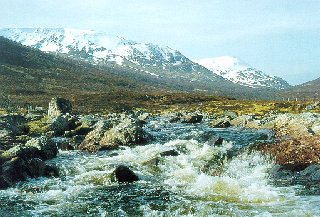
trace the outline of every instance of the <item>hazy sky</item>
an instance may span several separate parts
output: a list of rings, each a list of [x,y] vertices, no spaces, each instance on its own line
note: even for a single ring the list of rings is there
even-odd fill
[[[297,84],[320,77],[320,0],[153,0],[26,0],[0,0],[0,27],[64,27],[99,30],[141,42],[148,42],[169,46],[180,51],[189,58],[196,59],[226,55],[236,56],[255,67],[269,74],[282,77],[292,84]]]

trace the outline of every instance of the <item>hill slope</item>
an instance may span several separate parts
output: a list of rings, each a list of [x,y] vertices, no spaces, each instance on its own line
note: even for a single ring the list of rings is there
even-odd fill
[[[300,85],[295,86],[287,90],[281,94],[282,97],[287,98],[296,98],[301,100],[308,99],[320,99],[320,78],[317,78],[317,79],[305,83]]]

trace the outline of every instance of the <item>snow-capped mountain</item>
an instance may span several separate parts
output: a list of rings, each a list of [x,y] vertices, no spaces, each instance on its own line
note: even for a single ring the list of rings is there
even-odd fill
[[[219,76],[211,76],[209,71],[203,67],[193,62],[179,52],[166,46],[162,46],[146,43],[141,43],[115,36],[111,36],[105,33],[88,30],[84,30],[61,28],[10,28],[8,29],[0,29],[0,35],[24,45],[39,49],[45,52],[54,52],[66,54],[71,57],[80,58],[99,64],[112,63],[118,66],[128,67],[137,71],[149,74],[156,77],[163,76],[180,77],[192,80],[198,79],[199,74],[207,74],[206,79],[223,79]]]
[[[221,57],[209,58],[193,61],[205,67],[214,73],[223,77],[237,84],[254,88],[261,87],[265,87],[279,89],[285,89],[291,86],[284,80],[278,77],[268,75],[259,70],[252,67],[248,64],[241,60],[235,57],[227,56],[223,56]]]

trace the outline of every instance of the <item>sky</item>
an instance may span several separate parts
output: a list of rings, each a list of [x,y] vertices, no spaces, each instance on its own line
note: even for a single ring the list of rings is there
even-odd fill
[[[192,60],[228,55],[237,57],[254,67],[263,71],[268,74],[282,77],[291,84],[296,85],[320,77],[320,0],[152,0],[32,0],[0,0],[0,28],[25,27],[39,27],[56,28],[61,27],[85,29],[90,29],[104,32],[140,42],[145,42],[168,46],[178,50]]]

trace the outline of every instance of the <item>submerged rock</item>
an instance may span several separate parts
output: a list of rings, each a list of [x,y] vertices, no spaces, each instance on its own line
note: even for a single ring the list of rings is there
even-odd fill
[[[218,146],[222,145],[224,139],[222,137],[218,136],[213,136],[213,137],[209,139],[207,143],[210,145]]]
[[[166,151],[165,151],[161,153],[160,154],[161,157],[172,156],[178,156],[179,154],[179,152],[174,149]]]
[[[121,165],[114,170],[113,175],[119,183],[120,182],[126,182],[131,183],[139,180],[138,176],[129,168],[127,166]]]

